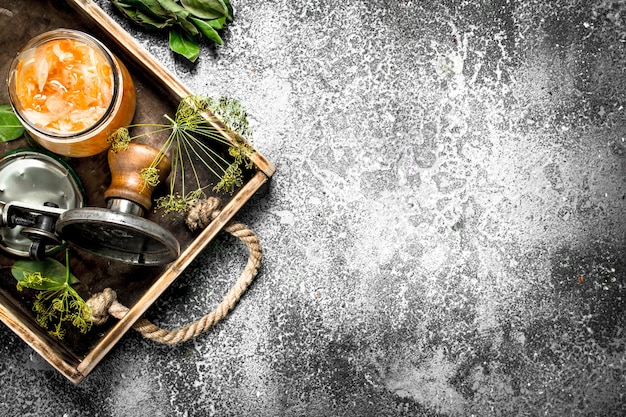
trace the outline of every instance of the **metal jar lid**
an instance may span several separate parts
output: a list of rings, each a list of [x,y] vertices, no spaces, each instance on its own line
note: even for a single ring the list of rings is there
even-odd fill
[[[0,160],[0,203],[5,204],[17,201],[30,204],[42,206],[46,203],[52,203],[63,209],[71,209],[83,207],[85,199],[83,187],[74,171],[63,161],[45,153],[31,149],[20,149],[4,155]],[[22,226],[0,228],[0,248],[14,255],[28,258],[31,240],[21,234]],[[51,254],[60,249],[62,245],[46,248],[46,254]]]

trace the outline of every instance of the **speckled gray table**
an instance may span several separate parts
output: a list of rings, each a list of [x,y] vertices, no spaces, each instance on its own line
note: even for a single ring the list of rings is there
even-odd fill
[[[278,168],[267,193],[257,197],[237,216],[259,234],[266,252],[259,278],[227,321],[193,341],[174,347],[162,347],[130,332],[83,383],[74,387],[5,328],[0,328],[2,343],[0,414],[8,416],[616,416],[626,415],[626,249],[625,113],[626,3],[620,0],[500,1],[268,1],[232,0],[236,15],[221,48],[205,48],[198,63],[190,66],[170,53],[163,37],[132,28],[103,0],[97,1],[167,67],[199,94],[230,96],[244,102],[253,118],[254,143]],[[210,246],[149,311],[149,318],[173,328],[213,308],[242,269],[246,253],[226,235]]]

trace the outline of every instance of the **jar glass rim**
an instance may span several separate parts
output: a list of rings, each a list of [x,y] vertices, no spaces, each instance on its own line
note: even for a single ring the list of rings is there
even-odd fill
[[[20,120],[24,124],[37,133],[48,136],[68,139],[77,138],[86,133],[95,130],[107,120],[116,106],[117,100],[120,95],[120,74],[121,70],[113,54],[104,44],[94,37],[82,31],[70,29],[61,28],[39,34],[28,41],[17,53],[10,65],[7,82],[9,93],[10,102],[16,115]],[[112,69],[111,73],[112,93],[110,102],[106,110],[96,122],[79,131],[63,132],[55,130],[47,129],[37,125],[31,121],[23,114],[22,107],[20,100],[15,94],[17,67],[23,53],[34,48],[36,48],[50,42],[64,39],[70,39],[78,41],[90,47],[103,56]]]

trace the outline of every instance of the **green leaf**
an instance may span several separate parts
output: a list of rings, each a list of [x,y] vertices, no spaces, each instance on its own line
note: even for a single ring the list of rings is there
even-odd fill
[[[224,44],[220,36],[217,31],[213,28],[211,24],[202,20],[191,17],[190,18],[203,35],[215,42],[216,44],[220,45]]]
[[[0,104],[0,142],[5,142],[13,140],[18,138],[22,136],[24,132],[24,128],[20,121],[15,115],[10,105],[6,104]]]
[[[113,0],[113,4],[134,23],[149,29],[162,29],[173,25],[173,21],[177,18],[174,14],[169,12],[160,6],[157,0],[131,0],[117,1]]]
[[[192,62],[196,61],[199,55],[199,41],[197,37],[189,36],[187,33],[176,30],[170,30],[169,35],[169,45],[172,50],[173,51],[183,56]]]
[[[224,2],[227,7],[228,11],[228,15],[226,16],[228,20],[229,21],[233,21],[234,17],[234,13],[233,8],[229,0],[224,0]]]
[[[141,12],[133,11],[127,11],[126,15],[132,20],[136,23],[148,29],[162,29],[168,27],[173,26],[174,22],[173,20],[159,20],[155,19],[150,15]]]
[[[150,15],[154,18],[166,19],[171,16],[167,10],[160,6],[159,2],[156,0],[113,0],[113,4],[117,7],[123,11],[131,10],[138,11],[142,13]]]
[[[217,19],[222,17],[226,17],[232,20],[232,16],[228,7],[223,0],[181,0],[181,4],[195,16],[205,20]]]
[[[20,260],[15,262],[11,270],[12,274],[17,281],[23,281],[25,274],[30,274],[38,272],[47,279],[42,282],[40,286],[33,286],[29,288],[40,290],[49,290],[64,284],[65,282],[67,270],[65,265],[51,258],[47,258],[42,261]],[[70,273],[69,285],[72,285],[79,282],[79,281],[74,275]]]
[[[178,16],[186,18],[188,16],[189,12],[183,7],[175,1],[173,0],[157,0],[160,6]]]
[[[218,19],[214,19],[206,21],[213,29],[218,30],[223,29],[226,24],[226,19],[227,18],[223,17]]]
[[[199,31],[197,27],[191,22],[185,18],[178,18],[177,16],[176,24],[182,29],[189,35],[192,37],[194,37],[199,34]]]

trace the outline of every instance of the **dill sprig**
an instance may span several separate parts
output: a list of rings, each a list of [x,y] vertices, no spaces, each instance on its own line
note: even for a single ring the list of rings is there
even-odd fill
[[[199,199],[206,195],[204,190],[213,185],[213,191],[233,194],[238,187],[243,186],[243,173],[242,166],[248,169],[254,168],[250,156],[254,151],[247,141],[251,134],[245,108],[235,100],[223,97],[215,98],[198,95],[191,95],[182,99],[173,118],[168,115],[163,115],[167,123],[134,125],[121,128],[108,137],[114,152],[126,149],[130,141],[143,136],[165,131],[169,134],[151,165],[140,172],[147,185],[158,186],[159,173],[157,167],[164,155],[171,154],[171,173],[169,179],[169,193],[157,199],[155,203],[155,209],[163,209],[165,213],[176,212],[184,213]],[[215,184],[202,184],[198,170],[205,168],[220,180]],[[226,139],[222,133],[208,121],[217,121],[233,134],[229,135],[233,142]],[[214,149],[214,142],[228,147],[228,154],[233,159],[229,160]],[[130,128],[141,126],[154,129],[133,137],[129,133]],[[191,171],[193,180],[189,184],[185,179],[187,170]],[[175,187],[180,179],[180,188]]]
[[[91,309],[76,290],[71,286],[79,281],[69,270],[69,251],[66,251],[65,266],[49,257],[42,261],[17,261],[12,268],[12,273],[17,281],[17,290],[22,291],[26,288],[38,290],[32,309],[36,314],[36,322],[53,336],[63,340],[66,333],[64,323],[68,323],[75,327],[82,333],[89,331],[92,325]]]

